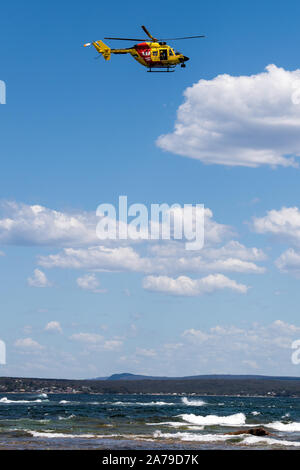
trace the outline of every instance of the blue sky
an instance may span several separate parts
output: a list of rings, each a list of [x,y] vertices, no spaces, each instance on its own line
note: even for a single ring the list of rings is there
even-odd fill
[[[119,371],[163,375],[180,375],[210,373],[257,373],[299,376],[299,367],[291,363],[291,342],[300,337],[300,327],[298,319],[300,258],[299,168],[289,165],[287,158],[300,156],[300,106],[291,101],[299,79],[299,3],[291,0],[285,2],[215,1],[164,2],[159,6],[137,2],[89,5],[76,1],[15,2],[3,6],[0,22],[1,52],[1,78],[7,86],[7,104],[0,106],[1,132],[0,213],[1,337],[7,344],[7,363],[0,372],[5,375],[82,378],[107,375]],[[178,269],[178,260],[185,256],[181,246],[175,247],[175,256],[164,259],[167,268],[160,267],[161,257],[152,253],[150,244],[128,244],[124,253],[116,243],[104,271],[102,261],[94,268],[84,261],[76,270],[64,254],[64,249],[83,250],[83,258],[96,242],[87,243],[82,227],[71,237],[72,217],[83,226],[93,223],[98,204],[105,202],[117,204],[119,195],[127,195],[129,203],[203,203],[212,213],[208,221],[219,235],[218,242],[208,237],[196,268]],[[172,74],[149,74],[129,56],[115,56],[107,63],[92,49],[83,48],[84,43],[111,35],[140,37],[140,24],[145,24],[153,34],[166,37],[205,34],[205,39],[171,44],[191,59],[184,70],[179,68]],[[177,293],[162,287],[162,275],[167,286],[182,275],[194,281],[219,274],[247,288],[244,293],[220,285],[215,277],[213,291],[182,294],[181,285]],[[135,255],[152,263],[150,271],[136,266]],[[158,281],[150,288],[145,288],[145,280],[150,275]],[[51,255],[59,256],[59,263],[41,262]],[[33,213],[31,206],[43,206],[43,216]],[[176,123],[181,126],[182,135],[173,130]],[[64,227],[57,226],[57,212]],[[266,71],[269,64],[277,66]]]

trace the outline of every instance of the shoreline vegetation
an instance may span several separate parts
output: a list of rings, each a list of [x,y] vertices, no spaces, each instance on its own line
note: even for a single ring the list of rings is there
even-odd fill
[[[112,378],[83,380],[61,379],[28,378],[16,377],[0,377],[0,393],[75,393],[98,394],[134,394],[167,395],[178,395],[227,396],[262,397],[277,397],[300,398],[300,378],[294,377],[258,377],[224,376],[210,378],[198,376],[194,378],[141,378],[135,379],[133,375],[128,379],[124,373],[125,378]]]

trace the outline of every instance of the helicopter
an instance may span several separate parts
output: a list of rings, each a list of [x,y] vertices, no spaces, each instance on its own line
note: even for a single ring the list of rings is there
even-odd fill
[[[110,60],[112,54],[129,54],[142,65],[148,69],[147,72],[174,72],[175,67],[179,64],[182,68],[186,67],[185,61],[186,63],[190,58],[176,51],[165,42],[171,40],[178,40],[200,38],[204,38],[204,35],[193,36],[174,38],[159,39],[152,36],[152,35],[145,26],[140,26],[150,39],[125,38],[115,37],[105,37],[106,40],[135,41],[143,41],[128,48],[112,49],[100,40],[84,44],[85,47],[93,45],[96,49],[98,53],[102,55],[106,61]]]

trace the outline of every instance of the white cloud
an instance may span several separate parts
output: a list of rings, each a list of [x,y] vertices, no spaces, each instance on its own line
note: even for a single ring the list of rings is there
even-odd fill
[[[102,335],[91,333],[80,333],[76,334],[71,335],[71,339],[85,343],[94,344],[100,343],[103,342],[103,338],[104,339]]]
[[[97,242],[96,231],[96,224],[97,220],[95,214],[81,213],[70,213],[57,211],[38,205],[29,205],[13,202],[8,202],[1,205],[3,214],[0,220],[0,239],[1,243],[20,245],[50,245],[61,246],[70,244],[75,245],[81,245],[93,243]]]
[[[51,285],[46,276],[45,273],[38,269],[36,269],[34,270],[34,274],[33,276],[28,278],[27,281],[29,286],[41,288],[48,287]]]
[[[178,241],[166,240],[162,241],[148,240],[141,241],[131,240],[100,242],[96,236],[96,225],[98,220],[95,214],[82,212],[61,212],[37,205],[30,206],[13,202],[2,205],[5,216],[0,217],[0,242],[13,244],[34,245],[40,246],[51,245],[63,248],[56,253],[43,255],[38,257],[38,264],[43,268],[60,268],[83,269],[89,272],[77,278],[77,284],[80,288],[94,292],[103,292],[94,271],[125,272],[137,272],[149,275],[162,275],[173,276],[197,273],[248,273],[259,274],[264,272],[265,268],[256,264],[265,259],[263,251],[254,247],[249,248],[234,240],[228,241],[234,234],[232,227],[215,221],[212,212],[208,207],[204,211],[205,227],[205,247],[199,251],[186,251],[184,240]],[[40,269],[35,269],[33,276],[28,278],[29,285],[33,287],[45,287],[50,285],[44,272]],[[182,216],[182,208],[172,209],[174,218]],[[130,246],[133,242],[134,247]]]
[[[260,347],[262,348],[261,353],[267,347],[274,347],[284,349],[291,349],[291,342],[295,335],[300,335],[300,327],[285,322],[281,320],[275,320],[272,324],[264,326],[256,323],[247,329],[239,328],[232,326],[216,326],[211,328],[207,331],[197,330],[193,328],[184,331],[182,336],[192,343],[198,345],[202,344],[209,345],[217,350],[223,344],[227,350],[231,349],[243,351],[251,351],[257,353]]]
[[[84,343],[85,345],[89,347],[93,350],[104,350],[111,351],[118,350],[124,343],[118,339],[114,339],[108,340],[101,335],[93,333],[79,333],[71,335],[71,339],[77,341]]]
[[[197,296],[216,291],[226,289],[228,289],[242,293],[246,293],[248,289],[247,285],[239,284],[234,280],[233,280],[221,274],[213,274],[200,279],[192,279],[186,276],[181,276],[175,279],[165,276],[148,276],[143,281],[143,285],[144,289],[156,292],[159,292],[171,295],[190,296]]]
[[[28,338],[18,339],[16,340],[14,344],[15,346],[16,347],[23,350],[38,350],[43,349],[43,346],[42,346],[36,341],[29,337]]]
[[[95,212],[74,211],[64,212],[52,209],[39,205],[29,205],[12,201],[8,201],[0,204],[0,242],[4,244],[20,245],[47,246],[89,246],[99,244],[100,240],[97,236],[96,229],[100,219]],[[212,211],[208,208],[204,208],[204,212],[206,237],[206,243],[216,243],[221,241],[225,235],[232,233],[231,228],[227,226],[214,221]],[[176,220],[182,220],[183,208],[177,207],[166,211]],[[128,237],[128,240],[117,240],[118,245],[139,244],[139,240]],[[113,243],[113,240],[107,240],[107,244],[102,239],[100,243],[104,245]],[[194,207],[193,216],[194,225],[196,218],[196,211]],[[131,230],[130,222],[127,226],[128,234]],[[159,228],[162,229],[162,223]],[[201,213],[203,209],[199,209]],[[153,220],[153,225],[156,226]]]
[[[95,275],[96,274],[90,273],[92,274],[87,274],[77,279],[77,285],[82,289],[90,291],[96,293],[103,293],[108,292],[104,289],[99,289],[100,284],[98,280]]]
[[[298,207],[284,207],[279,210],[272,210],[268,211],[266,216],[262,217],[253,217],[252,226],[255,232],[261,234],[268,234],[273,236],[282,241],[287,241],[295,245],[300,247],[300,211]]]
[[[136,352],[137,355],[151,358],[155,357],[157,354],[157,352],[155,350],[151,349],[142,348],[138,348],[137,347]]]
[[[178,337],[172,338],[177,342],[163,344],[155,349],[139,347],[135,352],[122,357],[123,368],[130,367],[133,372],[138,373],[145,369],[149,375],[185,376],[203,374],[251,374],[256,373],[268,375],[281,375],[284,369],[284,375],[297,375],[297,371],[291,360],[293,341],[298,339],[300,334],[300,327],[282,320],[277,320],[270,324],[253,323],[247,326],[231,325],[222,325],[218,324],[209,328],[198,327],[203,323],[202,318],[197,319],[193,318],[189,321],[187,316],[186,322],[191,325]],[[148,358],[151,358],[151,367],[147,366]]]
[[[264,164],[274,166],[280,165],[285,166],[295,165],[294,159],[288,156],[300,156],[300,107],[293,98],[297,92],[295,88],[300,78],[300,70],[288,71],[270,64],[264,73],[250,76],[239,76],[221,75],[211,80],[201,80],[184,91],[185,101],[179,108],[175,129],[172,133],[160,136],[157,143],[164,150],[187,157],[199,160],[207,164],[240,165],[240,166],[257,167]]]
[[[232,272],[255,273],[257,274],[265,272],[265,268],[257,265],[252,261],[261,261],[267,258],[262,250],[255,248],[248,248],[236,241],[232,240],[225,245],[220,247],[206,246],[200,251],[187,251],[182,243],[176,242],[171,242],[150,247],[150,253],[156,257],[153,260],[153,272],[168,273],[201,272]]]
[[[109,248],[102,246],[95,246],[84,249],[65,248],[63,252],[55,255],[43,256],[39,257],[39,264],[48,268],[55,267],[80,269],[78,268],[91,269],[95,269],[105,271],[122,271],[126,270],[131,271],[149,271],[151,264],[150,260],[143,258],[131,247],[125,247]]]
[[[252,221],[252,228],[256,233],[269,235],[280,243],[287,243],[293,246],[289,248],[278,257],[275,262],[276,267],[282,272],[291,274],[297,277],[300,277],[300,211],[298,207],[283,207],[279,210],[271,210],[263,217],[254,217]]]
[[[120,348],[123,344],[123,342],[119,340],[107,340],[102,344],[102,348],[105,350],[112,351],[119,350]]]
[[[55,332],[62,333],[62,329],[60,323],[57,321],[51,321],[47,323],[45,327],[45,331]]]
[[[186,251],[183,243],[173,242],[152,246],[149,251],[150,256],[142,256],[131,247],[108,248],[103,246],[92,247],[84,249],[67,248],[57,254],[39,257],[39,264],[44,267],[49,268],[55,267],[107,271],[125,271],[149,273],[165,273],[170,274],[175,273],[198,272],[226,272],[263,273],[266,269],[257,265],[252,260],[263,260],[265,256],[262,251],[255,248],[247,248],[237,242],[233,241],[220,248],[204,248],[200,251]],[[87,284],[83,278],[80,287]]]
[[[284,252],[279,256],[275,262],[275,264],[279,270],[285,273],[289,273],[295,275],[296,277],[300,277],[300,252],[295,251],[292,247]]]
[[[205,253],[207,258],[215,258],[219,259],[234,258],[238,258],[245,261],[262,261],[266,259],[266,255],[262,250],[255,247],[247,248],[242,244],[235,240],[232,240],[225,245],[220,248],[212,248],[208,249]]]

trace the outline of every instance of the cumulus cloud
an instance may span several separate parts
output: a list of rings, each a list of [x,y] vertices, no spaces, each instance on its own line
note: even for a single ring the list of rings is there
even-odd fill
[[[122,346],[123,342],[119,339],[115,339],[107,340],[101,335],[93,333],[86,333],[80,332],[82,333],[73,334],[71,337],[72,340],[78,341],[83,343],[94,350],[97,349],[101,349],[110,351],[117,350]]]
[[[84,249],[65,248],[61,253],[55,255],[43,256],[39,257],[39,264],[48,268],[54,267],[67,268],[76,268],[74,269],[84,268],[89,270],[94,269],[105,271],[122,271],[126,270],[131,271],[147,271],[150,267],[150,262],[148,259],[142,258],[140,256],[133,248],[129,247],[108,248],[103,246],[95,246]]]
[[[96,212],[61,211],[55,210],[39,205],[29,205],[12,201],[0,203],[0,242],[4,244],[42,246],[89,246],[99,244],[103,245],[115,242],[113,238],[108,238],[106,241],[97,237],[97,225],[101,219],[100,214],[96,215]],[[193,207],[192,214],[194,228],[196,217],[199,211],[204,216],[205,224],[205,233],[206,243],[218,243],[227,235],[231,234],[232,230],[229,226],[218,223],[213,219],[213,213],[209,208],[199,209]],[[149,226],[144,229],[143,233],[150,239],[151,228],[155,228],[160,233],[166,229],[166,221],[157,223],[151,218],[152,212],[145,208],[149,218]],[[184,213],[183,207],[171,207],[166,205],[166,220],[171,217],[174,223],[181,221]],[[117,239],[116,243],[120,245],[137,244],[140,240],[130,236],[132,232],[131,222],[127,226],[122,223],[122,230],[128,231],[129,237],[125,240]],[[119,222],[112,219],[113,225],[119,227]],[[116,234],[111,232],[111,236]]]
[[[39,205],[29,205],[13,202],[1,203],[0,232],[0,243],[19,245],[56,245],[78,245],[94,243],[97,239],[95,229],[97,220],[95,215],[86,213],[70,213],[53,210]]]
[[[76,333],[78,334],[73,334],[71,337],[71,339],[85,343],[95,344],[99,343],[103,341],[103,336],[98,334],[90,333]]]
[[[48,287],[51,285],[46,276],[45,273],[38,269],[36,269],[34,270],[34,274],[33,276],[28,278],[27,280],[28,284],[30,287],[34,287],[41,288]]]
[[[169,253],[167,247],[162,247],[162,251],[156,250],[158,256],[144,257],[131,247],[127,247],[109,248],[100,246],[83,249],[66,248],[58,254],[39,257],[39,264],[46,268],[58,267],[63,268],[86,269],[92,269],[102,271],[125,271],[149,273],[159,273],[208,272],[216,271],[227,272],[262,273],[266,270],[251,261],[239,259],[237,252],[236,257],[225,257],[225,251],[220,250],[220,257],[216,248],[213,253],[204,249],[200,256],[197,252],[188,252],[181,246],[177,246],[178,250],[176,255],[176,247],[171,247]],[[94,279],[91,274],[76,281],[81,288],[87,288],[88,284],[95,284]],[[249,254],[250,258],[254,254],[250,252]],[[246,252],[241,255],[246,257]],[[214,255],[217,259],[212,259]]]
[[[169,376],[183,376],[203,374],[235,374],[256,373],[272,375],[282,375],[283,369],[286,375],[295,375],[297,371],[291,360],[293,342],[299,338],[300,332],[300,327],[282,320],[277,320],[269,324],[254,323],[247,326],[227,325],[218,325],[208,328],[200,328],[195,326],[195,319],[190,321],[191,326],[182,332],[179,337],[172,338],[177,342],[163,344],[154,349],[146,350],[144,356],[139,349],[135,353],[123,358],[122,361],[136,368],[135,372],[139,372],[147,367],[147,357],[151,358],[151,369],[147,368],[148,375],[165,375],[167,370]],[[200,318],[199,324],[203,323]]]
[[[157,141],[158,146],[169,152],[199,160],[207,164],[219,164],[237,166],[257,167],[261,165],[282,166],[295,166],[295,157],[300,155],[300,108],[297,97],[297,83],[299,89],[300,70],[290,71],[272,65],[268,65],[265,72],[250,76],[239,76],[221,75],[211,80],[201,80],[184,91],[185,101],[179,108],[174,131],[169,134],[160,136]]]
[[[284,207],[278,210],[271,210],[267,212],[266,216],[262,217],[253,217],[252,226],[255,232],[261,234],[268,234],[282,241],[287,241],[300,248],[300,211],[298,207]]]
[[[104,289],[99,289],[100,284],[98,280],[95,275],[96,274],[90,273],[76,279],[77,284],[81,289],[90,291],[96,293],[103,293],[108,292]]]
[[[207,331],[198,330],[193,328],[185,330],[182,335],[184,337],[194,344],[205,344],[218,347],[223,344],[226,348],[234,349],[236,350],[258,352],[260,347],[263,350],[271,346],[282,349],[291,349],[291,344],[292,340],[295,336],[300,334],[300,327],[285,322],[281,320],[275,320],[272,324],[264,326],[256,323],[246,329],[233,326],[216,326],[211,328]]]
[[[45,331],[51,332],[55,332],[62,333],[62,329],[60,323],[57,321],[51,321],[47,323],[45,327]]]
[[[197,296],[216,291],[226,289],[228,289],[242,293],[246,293],[248,289],[247,285],[239,284],[234,280],[233,280],[221,274],[212,274],[208,276],[200,279],[192,279],[186,276],[181,276],[175,279],[165,276],[148,276],[143,281],[143,285],[144,289],[171,295],[188,296]]]
[[[256,233],[270,235],[273,239],[283,243],[287,243],[292,246],[285,251],[276,259],[275,264],[280,271],[300,277],[300,211],[298,207],[284,207],[279,210],[271,210],[263,217],[253,217],[252,224],[253,229]]]
[[[265,253],[260,249],[254,247],[248,248],[237,241],[233,240],[222,246],[213,246],[212,244],[204,247],[201,251],[186,251],[182,243],[173,242],[151,246],[149,252],[154,255],[153,262],[153,272],[167,273],[206,272],[229,272],[252,273],[259,274],[265,272],[265,268],[258,265],[253,261],[258,262],[266,259]]]
[[[276,259],[275,264],[279,270],[285,273],[289,273],[295,275],[296,277],[300,277],[300,252],[295,251],[292,247],[284,252]]]
[[[151,358],[155,357],[157,354],[156,350],[143,348],[138,348],[136,349],[136,353],[139,357],[140,356]]]
[[[43,246],[50,245],[59,247],[58,253],[44,254],[38,257],[38,263],[41,268],[64,268],[88,270],[88,273],[78,277],[77,284],[80,288],[94,292],[105,292],[101,288],[94,272],[98,271],[107,272],[137,272],[149,275],[160,275],[175,276],[196,273],[245,273],[262,274],[266,269],[258,264],[266,258],[263,251],[253,247],[248,248],[232,238],[235,234],[233,228],[228,225],[217,222],[214,218],[213,213],[209,208],[200,209],[204,216],[204,222],[205,244],[202,250],[185,250],[185,240],[174,240],[171,233],[171,240],[128,240],[100,241],[97,237],[96,232],[97,218],[95,214],[82,212],[63,212],[54,210],[38,205],[31,205],[19,204],[11,202],[1,206],[0,225],[0,242],[11,244],[17,244]],[[44,272],[40,269],[36,269],[33,276],[28,278],[29,285],[33,287],[45,287],[50,285]],[[183,217],[183,209],[179,207],[171,209],[174,223]],[[193,225],[195,225],[196,212],[193,211]],[[160,230],[164,228],[161,223]]]
[[[23,350],[31,350],[31,351],[35,350],[39,350],[43,349],[43,346],[41,345],[36,341],[29,337],[28,338],[18,339],[16,340],[14,344],[15,346],[16,347]]]

